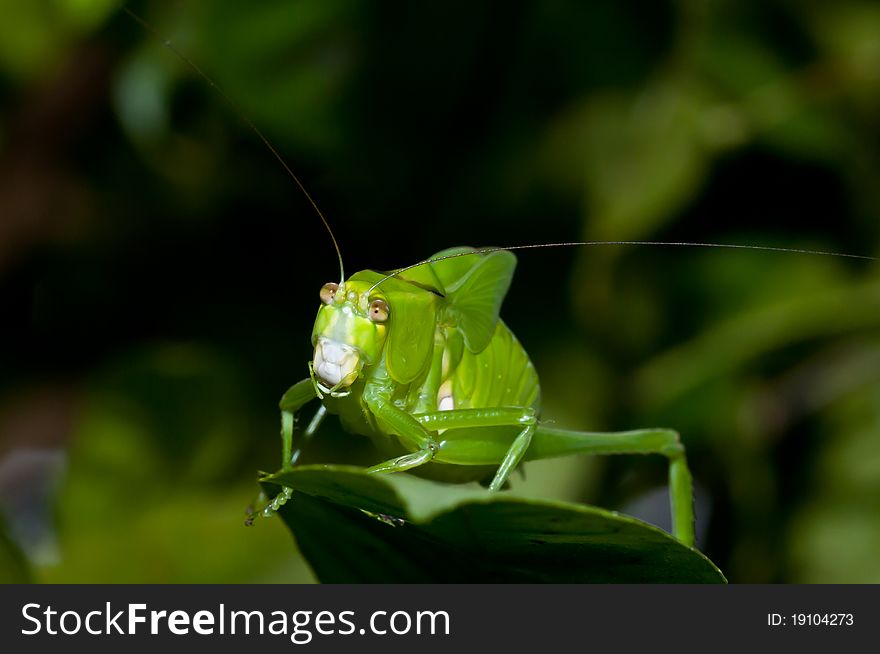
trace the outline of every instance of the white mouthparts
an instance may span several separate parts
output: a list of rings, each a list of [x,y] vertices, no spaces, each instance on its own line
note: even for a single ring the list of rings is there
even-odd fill
[[[340,386],[345,387],[349,386],[357,379],[358,373],[359,353],[357,349],[346,344],[321,337],[316,345],[313,364],[315,373],[327,384],[332,387]]]

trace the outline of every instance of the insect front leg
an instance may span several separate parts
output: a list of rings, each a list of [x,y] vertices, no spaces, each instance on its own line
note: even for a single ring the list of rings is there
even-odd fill
[[[279,404],[281,411],[282,463],[282,469],[286,470],[292,468],[301,453],[302,446],[293,449],[293,436],[296,414],[303,406],[317,397],[312,380],[308,378],[293,385],[283,396]],[[246,510],[245,524],[250,526],[257,516],[269,517],[291,498],[293,490],[284,486],[279,494],[269,500],[262,490],[259,495]],[[304,442],[308,440],[318,428],[326,413],[326,408],[322,405],[311,421],[304,434]],[[255,510],[254,505],[261,507]]]
[[[282,445],[282,470],[290,469],[299,457],[302,447],[293,450],[293,435],[296,414],[305,404],[317,398],[314,386],[311,379],[307,378],[295,384],[283,395],[279,405],[281,412],[282,425],[281,429]],[[326,410],[322,405],[306,430],[304,440],[308,440],[314,433],[324,418]]]
[[[301,441],[296,447],[292,447],[292,451],[289,458],[289,467],[294,467],[308,442],[313,436],[322,423],[327,414],[327,410],[325,405],[321,404],[303,433]]]

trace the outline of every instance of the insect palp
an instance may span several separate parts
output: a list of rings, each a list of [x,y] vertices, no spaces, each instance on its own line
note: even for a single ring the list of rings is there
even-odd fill
[[[348,388],[342,390],[338,390],[343,386],[344,380],[331,387],[324,384],[317,376],[314,369],[314,364],[311,360],[308,365],[310,376],[316,395],[318,399],[324,399],[325,395],[335,398],[343,398],[348,396],[352,391]]]

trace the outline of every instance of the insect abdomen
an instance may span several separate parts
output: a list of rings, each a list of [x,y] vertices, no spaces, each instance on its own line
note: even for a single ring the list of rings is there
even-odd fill
[[[472,353],[465,349],[456,367],[450,373],[453,406],[447,408],[477,408],[511,406],[534,407],[538,412],[540,408],[540,388],[537,374],[523,347],[505,324],[499,320],[489,345],[479,353]]]

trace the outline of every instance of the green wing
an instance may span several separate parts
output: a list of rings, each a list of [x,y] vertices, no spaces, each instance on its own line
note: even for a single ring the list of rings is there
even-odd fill
[[[433,349],[438,295],[418,288],[415,292],[407,292],[385,291],[392,313],[386,350],[386,364],[389,372],[393,379],[404,384],[414,381],[429,363]]]
[[[460,246],[446,249],[432,255],[431,259],[441,259],[445,257],[450,257],[430,264],[430,268],[441,283],[443,294],[447,293],[449,288],[453,287],[486,255],[481,255],[452,257],[452,255],[474,252],[478,252],[474,247]]]
[[[447,313],[461,330],[467,349],[476,354],[487,347],[495,331],[501,305],[510,285],[516,264],[516,257],[510,251],[496,251],[486,255],[476,255],[472,257],[458,257],[433,264],[436,274],[444,283],[448,302]],[[469,269],[462,268],[464,263],[469,264]],[[454,264],[448,268],[442,264]]]
[[[455,284],[470,270],[478,256],[453,257],[439,261],[434,260],[462,253],[477,252],[476,248],[462,246],[445,249],[436,253],[421,265],[412,268],[398,275],[399,279],[411,281],[426,287],[435,289],[442,294],[446,295],[448,287]]]

